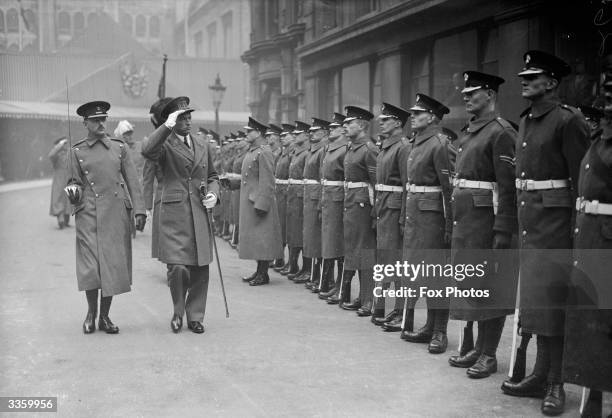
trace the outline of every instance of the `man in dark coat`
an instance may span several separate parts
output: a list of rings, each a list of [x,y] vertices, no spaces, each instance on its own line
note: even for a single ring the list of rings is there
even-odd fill
[[[242,163],[249,149],[250,145],[245,139],[246,137],[242,131],[239,131],[241,135],[237,138],[236,147],[236,154],[233,161],[232,170],[232,184],[237,184],[238,188],[232,188],[231,193],[231,203],[232,217],[234,226],[232,234],[232,238],[229,245],[236,250],[239,242],[240,228],[240,210],[241,194],[240,185],[242,177]]]
[[[542,413],[549,415],[560,414],[564,408],[565,397],[562,381],[562,362],[566,296],[568,287],[570,250],[573,236],[573,220],[575,216],[575,203],[581,161],[589,145],[589,130],[584,118],[577,109],[563,104],[558,100],[557,91],[560,80],[570,72],[569,66],[559,58],[541,51],[529,51],[524,55],[525,67],[519,74],[522,80],[522,96],[531,102],[531,107],[523,112],[519,127],[516,161],[516,179],[518,210],[520,257],[520,298],[521,322],[523,331],[537,335],[537,355],[533,373],[517,384],[506,380],[501,387],[504,393],[515,396],[543,396]]]
[[[351,281],[343,277],[344,267],[344,237],[343,220],[344,198],[344,159],[347,149],[348,142],[345,135],[346,131],[343,125],[345,115],[338,113],[334,113],[333,119],[329,125],[330,131],[322,162],[321,173],[322,189],[321,204],[322,256],[325,262],[336,260],[338,272],[334,288],[320,295],[327,298],[328,304],[337,304],[341,302],[350,302],[350,293]]]
[[[446,260],[444,249],[450,244],[452,225],[452,218],[450,208],[450,196],[452,192],[450,177],[454,163],[454,151],[447,137],[442,134],[439,123],[445,114],[449,113],[449,109],[438,101],[423,94],[416,94],[416,103],[412,108],[412,126],[414,134],[406,171],[406,197],[403,203],[400,219],[403,229],[403,239],[404,259],[413,264],[423,261],[430,264],[444,264]],[[429,343],[428,352],[438,354],[445,352],[448,342],[446,333],[449,314],[447,298],[427,297],[427,320],[425,326],[415,332],[409,331],[402,332],[402,338],[411,342]],[[438,277],[429,277],[423,285],[433,289],[440,289],[443,278]]]
[[[286,224],[283,218],[286,213],[286,184],[282,185],[285,189],[285,194],[284,199],[278,200],[281,194],[278,188],[279,184],[276,183],[277,173],[277,166],[284,148],[281,140],[282,128],[274,124],[269,124],[268,128],[265,133],[265,139],[273,153],[274,159],[275,191],[275,196],[277,196],[277,207],[279,214],[279,221],[281,225],[281,242],[283,250],[283,257],[277,259],[272,262],[271,266],[275,271],[279,271],[283,268],[284,264],[285,232],[285,228]],[[288,170],[288,165],[285,166]]]
[[[63,190],[67,183],[68,179],[68,155],[69,149],[67,137],[63,137],[56,140],[53,147],[48,155],[53,167],[53,172],[52,189],[49,215],[56,217],[59,229],[69,226],[71,208],[66,194]]]
[[[250,286],[256,286],[268,284],[270,280],[268,275],[269,261],[279,258],[282,254],[280,225],[274,190],[274,157],[263,136],[267,130],[266,126],[249,117],[247,129],[246,142],[249,146],[247,153],[242,159],[243,160],[241,169],[242,177],[240,189],[240,219],[239,258],[244,259],[257,260],[257,270],[248,281]]]
[[[207,208],[212,209],[217,202],[219,193],[218,176],[215,170],[208,143],[199,136],[190,136],[192,108],[188,108],[189,98],[183,96],[175,98],[164,107],[162,118],[167,120],[143,142],[142,152],[145,157],[156,162],[162,167],[163,175],[162,198],[159,222],[159,259],[168,265],[168,277],[174,308],[174,313],[170,324],[173,332],[177,333],[182,329],[183,316],[186,312],[188,328],[195,333],[204,333],[203,323],[205,312],[209,278],[209,265],[212,261],[212,234],[206,212]]]
[[[289,146],[292,139],[291,132],[296,128],[292,125],[282,124],[282,129],[279,134],[281,142],[281,146],[282,150],[275,166],[275,192],[279,215],[279,220],[281,227],[281,242],[284,255],[284,249],[287,244],[287,195],[290,159],[291,159]],[[289,261],[285,264],[282,258],[278,259],[284,264],[276,263],[274,270],[280,272],[289,268]]]
[[[87,292],[88,312],[82,328],[85,334],[95,332],[98,289],[100,289],[100,312],[98,330],[115,335],[119,330],[108,317],[113,295],[131,291],[132,277],[131,231],[133,223],[132,210],[136,216],[136,230],[143,231],[146,217],[139,177],[131,160],[126,144],[122,141],[107,135],[105,125],[110,104],[101,100],[81,105],[77,110],[88,132],[87,137],[75,143],[70,152],[70,178],[66,191],[70,201],[74,206],[76,233],[76,265],[79,290]]]
[[[357,270],[359,272],[360,292],[359,298],[349,304],[341,304],[342,308],[348,310],[357,310],[357,315],[363,317],[371,316],[374,284],[373,279],[373,267],[376,261],[376,243],[375,220],[373,216],[374,194],[374,188],[376,181],[376,158],[378,150],[367,133],[373,116],[369,111],[355,106],[346,106],[345,111],[347,116],[343,122],[346,127],[349,143],[344,162],[345,188],[343,224],[344,228],[345,270],[345,279],[351,280]]]
[[[403,185],[406,178],[406,166],[410,147],[408,141],[403,134],[403,128],[410,115],[408,111],[388,103],[382,103],[379,119],[379,128],[383,138],[380,151],[377,157],[376,182],[376,200],[375,204],[376,218],[377,252],[377,264],[394,264],[402,259],[402,237],[400,227],[400,214],[402,205]],[[381,296],[376,298],[372,321],[376,325],[381,325],[385,331],[400,331],[403,318],[404,302],[405,298],[396,296],[394,302],[394,309],[385,316],[385,298]],[[397,291],[401,286],[401,280],[394,280],[394,286]],[[383,287],[388,288],[388,282]]]
[[[458,148],[455,169],[454,187],[452,199],[453,217],[452,251],[454,264],[475,265],[486,259],[494,265],[491,249],[502,250],[510,248],[511,238],[517,229],[516,210],[516,194],[514,175],[516,132],[509,122],[497,115],[497,97],[499,86],[505,81],[500,77],[469,70],[464,74],[465,86],[462,92],[468,113],[473,115],[463,130],[463,136],[453,144]],[[464,355],[453,356],[448,360],[452,366],[467,368],[467,375],[472,378],[484,378],[497,371],[496,351],[502,334],[506,315],[513,312],[518,274],[515,267],[518,262],[510,257],[515,252],[503,252],[503,257],[499,257],[498,272],[490,272],[478,282],[474,278],[456,283],[458,287],[486,289],[490,291],[490,298],[451,298],[451,318],[478,322],[478,336],[475,347]]]

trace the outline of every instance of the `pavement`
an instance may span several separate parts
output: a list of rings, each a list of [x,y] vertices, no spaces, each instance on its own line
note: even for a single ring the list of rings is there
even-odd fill
[[[384,333],[368,320],[321,302],[316,296],[272,271],[270,286],[250,287],[239,279],[253,270],[255,262],[241,260],[225,241],[217,239],[231,316],[226,320],[216,266],[211,264],[211,278],[205,322],[206,334],[196,335],[187,330],[173,335],[169,325],[173,308],[165,276],[165,266],[150,257],[150,225],[133,242],[133,292],[114,297],[110,316],[121,332],[116,336],[98,332],[85,336],[80,329],[86,312],[85,295],[77,290],[75,274],[75,227],[58,231],[56,220],[48,215],[49,186],[42,185],[0,193],[0,257],[2,288],[0,295],[0,354],[2,373],[0,396],[58,396],[58,415],[70,417],[180,417],[211,416],[248,417],[350,417],[359,416],[388,417],[517,417],[540,416],[540,400],[515,398],[503,395],[499,388],[507,374],[510,355],[512,317],[508,317],[498,354],[499,372],[483,380],[467,379],[464,370],[448,367],[448,355],[455,354],[462,322],[449,322],[449,352],[441,355],[427,354],[426,345],[401,342],[397,333]],[[581,388],[566,384],[567,398],[566,416],[578,416]],[[425,309],[417,309],[416,324],[424,324]],[[533,363],[534,343],[530,345],[528,373]]]

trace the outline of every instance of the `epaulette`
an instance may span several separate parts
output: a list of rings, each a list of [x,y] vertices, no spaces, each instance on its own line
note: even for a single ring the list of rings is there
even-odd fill
[[[408,138],[404,136],[402,136],[401,139],[402,144],[405,145],[409,145],[410,142]]]
[[[84,138],[80,140],[72,145],[72,148],[74,148],[79,145],[86,141],[86,138]]]
[[[578,108],[565,104],[560,104],[560,107],[574,114],[582,114],[580,110]]]
[[[520,114],[520,117],[524,117],[526,115],[531,111],[531,107],[530,107],[526,109]]]
[[[500,117],[496,117],[495,120],[500,124],[503,129],[514,129],[514,127],[506,120]]]
[[[446,145],[450,143],[451,142],[448,136],[441,132],[435,134],[436,137],[442,145]]]
[[[366,145],[369,149],[374,150],[378,152],[379,150],[378,146],[373,142],[372,141],[368,141],[367,143],[366,141]]]

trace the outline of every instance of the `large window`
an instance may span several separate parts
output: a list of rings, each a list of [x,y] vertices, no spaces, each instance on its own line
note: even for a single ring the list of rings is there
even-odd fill
[[[120,25],[127,33],[132,34],[133,30],[132,24],[132,17],[128,14],[123,14],[121,15],[120,20]]]
[[[199,31],[195,33],[194,37],[194,41],[195,53],[197,57],[202,57],[204,54],[204,50],[203,52],[204,46],[204,42],[203,35],[202,31]]]
[[[59,34],[65,35],[69,35],[71,32],[71,27],[70,16],[67,12],[63,11],[59,13],[58,20],[58,30]]]
[[[208,44],[208,57],[214,58],[218,56],[217,47],[217,26],[215,21],[207,26]]]
[[[151,16],[149,20],[149,36],[152,38],[159,38],[160,34],[160,22],[159,17],[155,16]]]
[[[341,93],[342,95],[341,106],[352,105],[358,106],[366,109],[370,109],[370,79],[369,62],[366,62],[348,67],[342,68],[342,76]]]
[[[223,57],[227,58],[233,56],[233,18],[231,10],[222,16],[223,32]]]
[[[37,34],[38,32],[38,22],[36,16],[32,10],[28,9],[26,9],[23,13],[23,17],[25,28],[28,31],[32,33]]]
[[[79,12],[76,12],[74,16],[74,28],[75,34],[80,32],[84,29],[85,25],[84,17],[83,13]]]
[[[142,38],[146,36],[146,20],[144,16],[140,15],[139,14],[136,18],[135,25],[135,32],[136,36]]]

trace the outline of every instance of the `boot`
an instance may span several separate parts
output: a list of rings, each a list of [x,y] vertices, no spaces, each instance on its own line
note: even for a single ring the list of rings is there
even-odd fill
[[[259,262],[258,264],[255,272],[248,276],[243,277],[240,279],[244,282],[249,282],[253,280],[256,277],[259,270]]]
[[[88,306],[88,311],[85,320],[83,324],[83,333],[88,334],[95,332],[95,321],[97,314],[97,305],[98,289],[92,290],[86,290],[86,295]]]
[[[355,270],[345,270],[344,275],[344,284],[343,284],[341,301],[339,307],[345,310],[351,310],[355,311],[361,307],[361,300],[359,297],[351,302],[350,301],[350,294],[351,282],[355,274]],[[343,290],[346,285],[346,292]]]
[[[478,321],[478,335],[475,346],[470,350],[464,354],[461,354],[464,348],[465,336],[466,332],[472,333],[472,339],[473,337],[473,331],[471,325],[474,321],[468,321],[468,323],[464,329],[464,340],[462,343],[460,354],[451,356],[448,361],[451,366],[461,368],[470,368],[476,363],[483,351],[483,342],[485,337],[486,331],[485,321]]]
[[[434,317],[434,313],[432,309],[427,309],[427,319],[425,325],[421,328],[416,331],[403,331],[400,338],[406,341],[418,343],[423,343],[430,342],[433,334]]]
[[[496,357],[492,356],[482,353],[478,359],[475,364],[467,369],[467,375],[471,378],[477,379],[489,377],[493,373],[497,372],[497,362]]]
[[[64,225],[65,227],[69,227],[70,225],[70,215],[66,214],[62,217],[64,217]]]
[[[594,389],[590,389],[588,399],[585,405],[581,414],[581,418],[602,418],[602,392]]]
[[[302,251],[302,254],[302,264],[301,269],[298,270],[287,274],[288,279],[292,280],[301,275],[306,271],[310,272],[311,264],[311,259],[306,257],[305,258]],[[297,253],[296,258],[296,268],[297,266],[297,255],[303,250],[301,249],[303,248],[300,247],[296,248]]]
[[[339,290],[337,294],[329,298],[327,302],[329,304],[338,304],[349,303],[350,299],[351,284],[352,274],[349,278],[349,271],[345,271],[343,277],[345,278],[339,277],[338,283]]]
[[[319,298],[326,300],[334,295],[338,292],[340,283],[334,283],[333,275],[333,271],[334,259],[326,259],[323,263],[323,275],[324,285],[321,289],[321,293],[319,294]]]
[[[119,328],[113,324],[108,315],[110,308],[112,300],[112,296],[102,297],[101,295],[100,306],[100,314],[98,326],[99,330],[104,331],[109,334],[116,334],[119,332]]]
[[[433,354],[440,354],[445,352],[447,348],[448,344],[447,333],[446,334],[449,315],[449,309],[434,309],[434,326],[432,338],[428,347],[428,351]]]
[[[284,261],[284,257],[282,257],[275,260],[274,261],[272,267],[274,271],[278,272],[283,268],[285,263]]]
[[[373,288],[373,279],[372,270],[368,269],[359,269],[360,294],[360,298],[363,304],[361,308],[357,311],[357,315],[361,317],[366,317],[372,315],[373,300],[373,296],[372,292]]]
[[[58,228],[61,230],[65,227],[64,221],[62,216],[61,215],[57,215]]]
[[[284,267],[280,272],[281,275],[295,274],[299,271],[298,264],[298,260],[300,248],[296,247],[289,247],[289,259],[285,269]]]
[[[311,289],[312,293],[318,293],[328,290],[324,287],[326,286],[325,281],[325,277],[323,273],[322,258],[316,258],[314,265],[314,269],[312,277],[315,282]]]
[[[544,415],[553,416],[559,415],[563,413],[564,409],[565,399],[565,395],[564,388],[562,383],[554,383],[548,382],[546,389],[546,393],[544,398],[542,402],[541,410]]]
[[[262,285],[269,284],[270,280],[269,278],[268,271],[269,262],[264,260],[258,260],[257,263],[258,263],[256,275],[254,279],[249,282],[249,286],[257,286]]]
[[[402,333],[407,332],[412,332],[414,329],[414,307],[408,307],[411,305],[407,304],[408,308],[407,309],[404,313],[405,316],[404,321],[404,327],[403,325]]]
[[[459,356],[465,356],[466,354],[474,349],[473,328],[473,321],[468,321],[463,331],[463,336],[462,343],[460,349]]]
[[[223,229],[221,238],[225,240],[227,240],[231,238],[230,230],[230,226],[229,222],[226,221],[224,224],[224,229]]]
[[[306,282],[311,279],[312,258],[302,256],[302,263],[303,261],[302,269],[297,273],[292,278],[290,273],[288,276],[289,279],[294,281],[294,283],[302,284]]]

